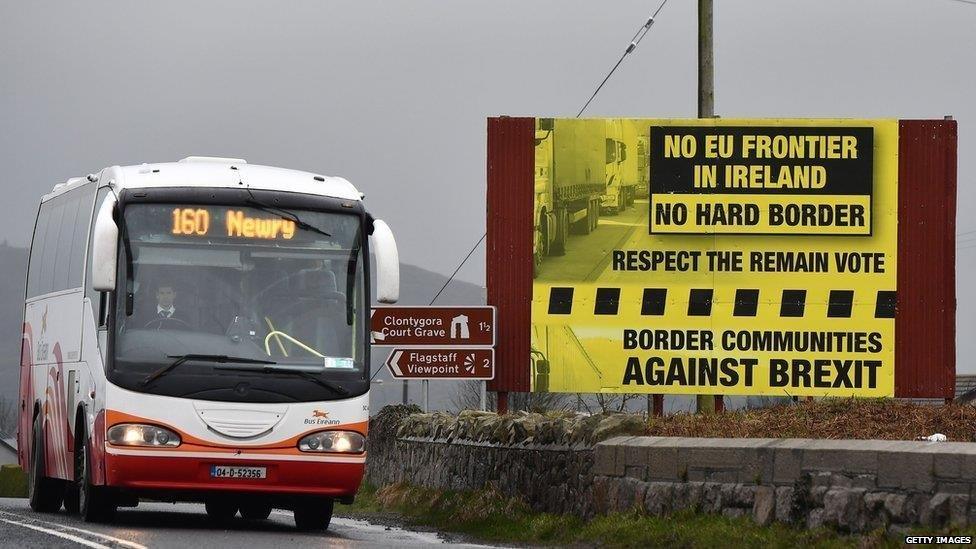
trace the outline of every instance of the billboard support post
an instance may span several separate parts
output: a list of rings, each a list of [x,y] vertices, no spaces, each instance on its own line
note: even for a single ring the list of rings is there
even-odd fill
[[[713,0],[698,0],[698,118],[714,118],[714,83],[713,60]],[[696,402],[696,410],[700,413],[708,413],[719,411],[719,402],[720,396],[697,395]]]

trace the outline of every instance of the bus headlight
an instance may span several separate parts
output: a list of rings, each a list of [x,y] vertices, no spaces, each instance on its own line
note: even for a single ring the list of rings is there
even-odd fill
[[[180,446],[181,441],[179,435],[168,429],[154,425],[140,424],[119,424],[111,427],[108,431],[108,440],[112,445],[131,446],[170,447]]]
[[[365,437],[357,432],[347,431],[322,431],[305,436],[298,443],[299,450],[307,452],[350,453],[363,453],[365,445]]]

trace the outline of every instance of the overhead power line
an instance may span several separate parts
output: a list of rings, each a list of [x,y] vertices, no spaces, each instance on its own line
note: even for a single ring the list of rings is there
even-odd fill
[[[466,262],[471,256],[485,238],[487,233],[484,233],[467,254],[437,293],[430,301],[429,305],[433,305],[436,300],[446,288]]]
[[[653,24],[657,16],[668,0],[663,0],[662,2],[654,12],[638,30],[632,38],[629,44],[616,63],[583,106],[577,114],[575,118],[579,118],[627,56],[633,52],[649,31]]]
[[[429,302],[429,305],[433,305],[437,299],[450,283],[463,266],[472,255],[486,237],[486,232],[481,237],[470,250],[440,289]],[[376,378],[377,375],[385,369],[381,367],[371,376],[370,381]]]
[[[621,57],[600,84],[583,107],[575,117],[579,118],[622,62],[625,57],[633,52],[649,31],[653,24],[657,16],[666,4],[668,0],[663,0],[655,11],[637,31],[631,40]],[[430,302],[431,306],[446,288],[453,280],[457,273],[463,266],[486,237],[487,233],[483,233],[479,239]]]
[[[632,38],[629,44],[620,58],[577,114],[575,118],[579,118],[623,61],[625,57],[633,52],[649,31],[653,24],[656,17],[666,4],[668,0],[663,0],[661,4],[638,30]],[[453,280],[456,275],[474,252],[486,238],[487,234],[485,231],[481,236],[440,289],[431,300],[429,306],[433,304],[441,294]],[[371,382],[384,368],[379,368],[370,378]]]

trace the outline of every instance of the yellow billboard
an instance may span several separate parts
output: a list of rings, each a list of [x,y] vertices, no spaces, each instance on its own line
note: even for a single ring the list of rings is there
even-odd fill
[[[535,274],[532,309],[532,379],[534,391],[803,396],[893,396],[897,238],[897,120],[805,119],[536,119],[534,238]]]

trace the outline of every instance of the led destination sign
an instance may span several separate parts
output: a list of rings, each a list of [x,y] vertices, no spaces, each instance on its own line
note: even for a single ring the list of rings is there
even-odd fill
[[[235,238],[275,240],[290,240],[295,236],[296,225],[294,221],[277,217],[257,217],[240,209],[223,209],[215,210],[204,208],[189,208],[177,207],[172,209],[171,215],[172,219],[171,234],[179,236],[217,236]]]

